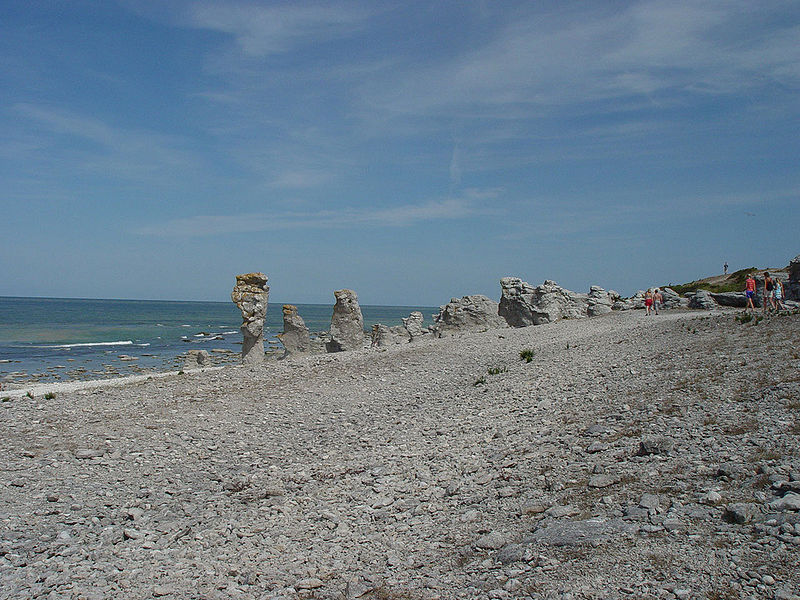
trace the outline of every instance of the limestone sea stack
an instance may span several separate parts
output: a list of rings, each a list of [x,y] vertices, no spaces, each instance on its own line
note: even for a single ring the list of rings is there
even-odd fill
[[[507,327],[505,320],[498,315],[498,303],[483,295],[469,295],[461,298],[452,298],[448,304],[441,306],[439,314],[434,317],[433,333],[437,337],[446,337],[464,332],[480,332],[492,329]]]
[[[262,364],[264,359],[263,328],[268,305],[269,288],[267,284],[268,278],[265,274],[257,272],[237,275],[236,284],[231,294],[231,299],[241,311],[243,320],[241,330],[243,335],[242,358],[242,363],[253,365]]]
[[[326,349],[328,353],[359,349],[364,345],[364,323],[356,292],[348,289],[334,291],[336,300],[331,321],[330,339],[326,344]]]
[[[309,352],[311,348],[310,335],[309,330],[301,316],[299,315],[297,307],[293,305],[283,305],[283,321],[284,329],[283,333],[277,336],[285,348],[285,352],[284,357],[294,354],[304,353]]]
[[[553,280],[545,280],[543,284],[535,287],[516,277],[505,277],[500,280],[502,295],[499,305],[499,314],[511,327],[523,327],[531,325],[539,325],[554,322],[564,318],[579,318],[588,316],[589,296],[576,293],[561,287]],[[598,287],[593,289],[592,305],[597,314],[602,314],[604,305],[614,303],[605,291]]]

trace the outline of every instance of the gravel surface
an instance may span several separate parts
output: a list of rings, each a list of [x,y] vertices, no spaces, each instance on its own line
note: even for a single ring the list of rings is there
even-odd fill
[[[321,599],[610,598],[797,599],[800,582],[800,315],[769,316],[761,322],[739,323],[736,312],[675,311],[651,317],[632,311],[587,319],[420,341],[397,347],[294,358],[257,368],[233,367],[116,383],[39,388],[30,396],[1,394],[0,438],[3,460],[0,490],[0,598],[317,598]],[[525,349],[533,350],[530,363],[519,357]]]

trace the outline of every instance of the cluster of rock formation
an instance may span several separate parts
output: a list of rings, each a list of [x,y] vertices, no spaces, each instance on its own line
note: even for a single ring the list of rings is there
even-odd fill
[[[507,326],[506,322],[498,313],[498,303],[483,295],[470,295],[459,298],[452,298],[449,303],[441,307],[439,314],[434,316],[433,334],[437,337],[447,337],[464,331],[480,331]]]
[[[410,342],[417,338],[429,333],[429,329],[423,328],[424,317],[420,311],[413,311],[408,318],[402,318],[402,325],[396,326],[388,326],[378,323],[373,325],[371,333],[371,347],[377,347],[390,346]]]
[[[575,319],[598,316],[614,311],[622,311],[645,308],[645,291],[640,291],[631,298],[622,298],[615,291],[592,285],[587,295],[568,290],[547,279],[540,285],[534,286],[517,277],[505,277],[500,280],[501,296],[499,303],[483,295],[470,295],[452,299],[433,316],[433,326],[425,327],[422,312],[412,312],[399,326],[373,325],[371,332],[371,347],[383,347],[407,343],[422,336],[446,337],[466,332],[478,332],[507,327],[517,328],[550,323],[563,319]],[[264,359],[263,327],[266,314],[269,289],[264,273],[249,273],[239,276],[231,297],[240,309],[243,317],[242,331],[244,338],[242,357],[243,363],[256,364]],[[336,302],[334,306],[329,337],[325,344],[326,352],[339,352],[363,348],[365,343],[364,321],[356,292],[348,289],[334,291]],[[671,309],[680,307],[708,310],[721,306],[746,307],[744,292],[715,293],[700,289],[682,297],[668,286],[660,290],[664,308]],[[285,356],[311,351],[310,333],[294,305],[283,305],[284,332],[278,336],[285,349]],[[785,296],[791,307],[800,297],[800,254],[783,270],[773,271],[773,276],[784,282]],[[207,358],[193,355],[187,359],[187,368],[197,368],[207,365]],[[757,274],[756,306],[760,306],[763,299],[763,274]]]
[[[592,286],[589,294],[580,294],[560,287],[555,281],[547,280],[541,285],[534,287],[516,277],[505,277],[500,280],[502,296],[499,304],[498,313],[511,327],[522,327],[549,323],[566,318],[579,318],[604,314],[611,312],[613,303],[619,296],[614,292],[607,292],[599,286]]]
[[[262,363],[264,359],[263,328],[268,305],[269,287],[267,283],[268,279],[265,274],[258,272],[236,275],[236,284],[231,294],[231,299],[241,311],[243,320],[241,330],[243,335],[242,358],[242,363],[256,365]]]

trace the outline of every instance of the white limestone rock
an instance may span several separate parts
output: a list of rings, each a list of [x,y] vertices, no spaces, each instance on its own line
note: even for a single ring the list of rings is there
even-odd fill
[[[242,358],[242,363],[253,365],[262,364],[264,360],[263,329],[268,305],[269,288],[267,284],[268,278],[265,274],[258,272],[236,275],[236,284],[231,294],[231,299],[241,311],[243,320],[241,330],[243,335]]]
[[[562,288],[555,282],[547,279],[542,285],[534,287],[516,277],[505,277],[501,279],[502,296],[499,305],[499,313],[511,327],[522,327],[550,323],[566,318],[580,318],[588,316],[589,295],[579,294]],[[599,300],[599,294],[595,300]]]
[[[498,303],[483,295],[471,295],[460,298],[452,298],[448,304],[440,307],[440,313],[434,317],[433,333],[437,337],[446,337],[463,332],[474,331],[486,331],[491,329],[508,327],[505,320],[498,315]]]
[[[402,318],[403,325],[412,340],[425,334],[423,327],[424,318],[422,313],[418,311],[414,311],[406,318]]]
[[[184,369],[187,370],[207,368],[211,365],[210,355],[208,351],[204,350],[191,350],[186,353],[184,364]]]
[[[717,307],[717,304],[712,296],[710,292],[701,289],[696,291],[689,299],[689,307],[695,309],[712,310]]]
[[[294,354],[308,353],[311,349],[310,333],[302,318],[299,314],[296,306],[287,304],[282,306],[284,331],[277,336],[283,345],[285,350],[284,357]]]
[[[361,348],[364,343],[364,323],[356,292],[348,289],[334,291],[336,300],[331,321],[330,339],[326,344],[326,349],[328,353],[352,350]]]
[[[411,341],[411,337],[405,326],[397,326],[391,327],[379,323],[372,326],[371,335],[371,347],[384,347],[407,343]]]

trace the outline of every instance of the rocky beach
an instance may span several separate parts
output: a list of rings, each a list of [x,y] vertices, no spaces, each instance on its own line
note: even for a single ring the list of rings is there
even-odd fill
[[[0,508],[0,598],[323,598],[327,599],[600,598],[798,598],[800,587],[800,316],[786,312],[744,322],[739,311],[717,307],[710,311],[672,310],[647,318],[641,310],[605,311],[593,318],[560,319],[538,326],[464,331],[453,337],[417,336],[411,342],[326,354],[300,354],[287,360],[109,382],[59,384],[4,393],[0,411],[3,480]]]

